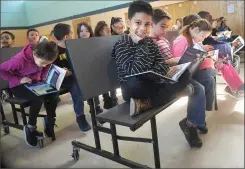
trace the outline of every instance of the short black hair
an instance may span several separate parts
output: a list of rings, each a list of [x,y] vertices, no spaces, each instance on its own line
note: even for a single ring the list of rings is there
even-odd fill
[[[13,41],[14,39],[15,41],[15,37],[14,34],[8,31],[3,31],[5,32],[2,32],[0,36],[3,34],[9,34]]]
[[[172,17],[168,14],[169,13],[162,9],[154,9],[153,12],[153,20],[152,18],[153,22],[153,23],[157,24],[158,23],[163,19],[166,18],[170,20],[171,18]]]
[[[151,5],[147,2],[141,0],[138,0],[134,1],[134,2],[130,4],[128,11],[128,19],[130,19],[131,20],[133,16],[137,13],[140,13],[141,12],[151,16],[153,16],[153,9]]]
[[[56,44],[57,43],[44,41],[40,43],[34,48],[34,51],[36,54],[38,58],[49,61],[53,61],[57,58],[58,54],[58,48]]]
[[[27,37],[28,37],[30,32],[33,31],[39,33],[39,31],[37,29],[31,28],[27,30]]]
[[[56,24],[53,30],[54,31],[54,35],[58,41],[61,40],[63,40],[66,35],[69,35],[71,30],[70,31],[71,27],[71,26],[67,24],[61,23],[57,23],[59,24]]]

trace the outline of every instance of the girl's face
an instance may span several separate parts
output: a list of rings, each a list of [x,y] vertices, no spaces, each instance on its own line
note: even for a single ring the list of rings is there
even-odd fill
[[[124,29],[124,26],[122,21],[120,22],[118,22],[112,25],[112,28],[115,33],[119,35],[119,34],[123,33]]]
[[[193,40],[197,43],[203,42],[205,38],[206,38],[212,33],[209,31],[200,31],[198,27],[193,27],[195,28],[189,28],[189,31],[191,36]]]
[[[30,44],[35,45],[39,43],[39,41],[40,37],[38,32],[34,31],[30,31],[27,38],[28,38]]]
[[[111,32],[109,27],[107,26],[105,26],[101,32],[100,31],[101,36],[111,36]]]
[[[182,26],[180,21],[178,20],[177,19],[176,24],[178,27],[179,28]]]
[[[80,35],[79,33],[80,38],[89,38],[90,37],[90,33],[87,28],[83,25],[82,25],[80,29]]]
[[[33,56],[35,64],[39,67],[46,67],[46,66],[51,64],[53,61],[50,61],[42,59],[38,57],[37,56],[35,52],[33,52]]]

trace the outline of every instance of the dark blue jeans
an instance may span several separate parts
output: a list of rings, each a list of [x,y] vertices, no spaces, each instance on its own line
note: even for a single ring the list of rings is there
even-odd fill
[[[75,80],[72,76],[68,76],[67,78],[66,76],[62,84],[62,88],[64,88],[68,89],[71,95],[73,102],[74,112],[75,110],[76,116],[79,116],[84,114],[84,99],[82,94],[80,94],[77,86],[75,82]]]
[[[201,84],[196,81],[192,79],[189,80],[184,73],[179,80],[179,82],[174,84],[158,84],[141,80],[141,79],[135,77],[128,79],[128,81],[122,84],[121,88],[122,90],[123,99],[128,102],[130,101],[130,98],[143,99],[150,99],[153,107],[155,107],[160,106],[165,104],[174,98],[175,98],[177,93],[180,92],[190,83],[194,86],[194,93],[193,95],[189,97],[187,111],[187,119],[193,124],[197,126],[203,127],[205,123],[205,108],[206,104],[204,88]]]
[[[206,70],[197,71],[193,77],[193,79],[200,83],[204,88],[205,93],[206,105],[206,110],[208,111],[212,111],[213,109],[213,104],[215,96],[215,90],[216,86],[214,77],[216,76],[216,70],[214,69],[204,69]]]

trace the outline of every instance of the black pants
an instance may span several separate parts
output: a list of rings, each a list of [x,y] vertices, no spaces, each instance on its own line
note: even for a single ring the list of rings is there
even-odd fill
[[[56,111],[55,113],[57,106],[57,94],[50,94],[42,96],[37,96],[29,90],[23,85],[21,85],[14,88],[11,88],[11,93],[15,96],[23,99],[28,100],[31,102],[29,112],[29,119],[28,124],[34,126],[36,126],[37,121],[37,117],[39,113],[43,103],[44,103],[48,118],[52,118],[56,117]]]

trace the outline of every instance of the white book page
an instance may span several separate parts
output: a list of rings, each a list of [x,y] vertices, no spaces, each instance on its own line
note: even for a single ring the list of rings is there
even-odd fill
[[[56,89],[59,90],[60,90],[60,88],[64,79],[66,74],[66,70],[55,65],[54,66],[60,73],[60,74],[56,83]]]
[[[177,81],[179,78],[181,76],[191,63],[192,62],[188,62],[188,63],[181,64],[179,65],[175,65],[178,67],[179,71],[175,74],[173,75],[171,79],[175,81]]]

